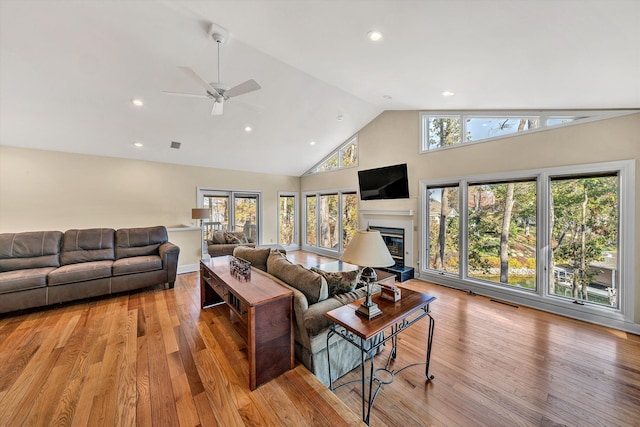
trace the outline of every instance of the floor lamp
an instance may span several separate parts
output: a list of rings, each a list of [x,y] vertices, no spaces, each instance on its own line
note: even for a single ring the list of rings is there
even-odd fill
[[[388,267],[394,265],[395,263],[379,231],[375,230],[357,230],[349,244],[340,259],[342,261],[360,266],[365,266],[361,276],[362,280],[366,282],[367,287],[365,300],[356,311],[356,313],[368,319],[370,319],[382,313],[377,304],[373,303],[371,299],[371,288],[373,284],[377,282],[377,276],[373,267]]]
[[[192,219],[200,220],[201,236],[201,250],[200,257],[204,252],[205,248],[204,241],[204,237],[203,220],[209,218],[209,208],[192,208]]]

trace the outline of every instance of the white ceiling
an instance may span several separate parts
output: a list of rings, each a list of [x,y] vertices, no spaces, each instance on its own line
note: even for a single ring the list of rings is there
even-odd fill
[[[384,110],[515,109],[599,109],[640,107],[640,0],[406,0],[132,1],[0,0],[0,144],[5,145],[299,176]],[[168,96],[162,90],[200,93],[200,88],[176,68],[182,65],[190,66],[209,81],[216,81],[216,44],[206,33],[211,22],[229,31],[229,37],[221,47],[221,81],[233,86],[253,77],[263,88],[230,101],[222,116],[210,116],[211,100]],[[374,28],[384,33],[383,41],[373,44],[365,35]],[[130,99],[137,97],[145,101],[143,108],[132,107]],[[454,97],[441,97],[443,89],[456,92]],[[179,150],[169,148],[172,140],[183,143]],[[134,140],[145,143],[141,150],[132,146]],[[253,126],[251,134],[244,131],[245,125]]]

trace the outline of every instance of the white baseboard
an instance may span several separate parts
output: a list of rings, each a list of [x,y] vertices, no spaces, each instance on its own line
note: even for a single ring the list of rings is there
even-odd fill
[[[191,264],[187,265],[184,265],[178,266],[177,270],[177,274],[189,273],[199,271],[199,264]]]

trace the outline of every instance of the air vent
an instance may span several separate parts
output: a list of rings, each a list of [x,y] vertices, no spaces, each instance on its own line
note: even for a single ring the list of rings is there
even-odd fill
[[[171,148],[176,149],[180,149],[181,145],[181,143],[180,142],[172,141],[171,144]]]

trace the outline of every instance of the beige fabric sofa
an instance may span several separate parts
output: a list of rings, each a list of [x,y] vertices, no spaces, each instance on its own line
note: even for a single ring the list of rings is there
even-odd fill
[[[353,302],[365,296],[365,288],[360,288],[330,296],[329,285],[324,276],[301,265],[292,263],[281,253],[265,248],[236,248],[233,255],[251,262],[257,274],[267,274],[279,283],[293,292],[295,358],[319,378],[325,385],[329,385],[329,377],[327,355],[327,336],[331,323],[323,314],[328,311]],[[335,337],[330,340],[331,352],[331,373],[334,381],[361,364],[361,351],[345,340]],[[359,279],[359,271],[353,279],[356,283]],[[376,285],[373,290],[378,293],[381,289]]]
[[[118,229],[102,228],[69,230],[64,233],[57,231],[43,231],[0,234],[0,313],[8,312],[120,292],[164,283],[166,288],[172,288],[176,278],[179,247],[169,242],[166,228],[162,226],[155,227]]]
[[[256,243],[254,240],[247,238],[243,232],[236,232],[214,231],[210,240],[207,240],[207,252],[212,257],[228,255],[232,255],[235,248],[239,246],[255,247]]]

